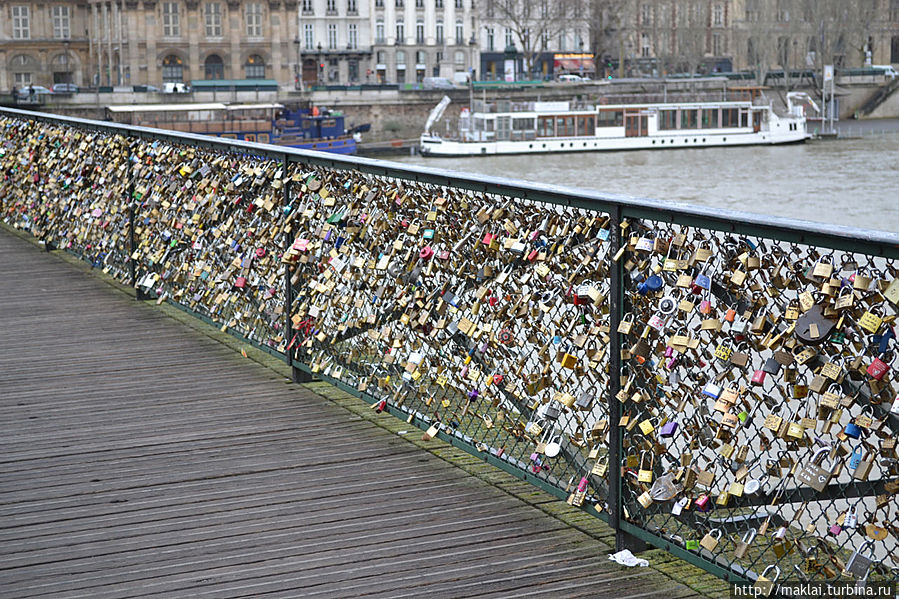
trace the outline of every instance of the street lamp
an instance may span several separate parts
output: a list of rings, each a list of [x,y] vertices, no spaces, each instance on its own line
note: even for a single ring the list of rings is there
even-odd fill
[[[321,85],[323,80],[324,66],[325,66],[322,60],[322,45],[320,41],[317,45],[318,71],[317,81],[318,85]]]
[[[580,76],[583,80],[584,72],[584,63],[583,50],[584,44],[583,40],[578,33],[579,47],[579,54],[581,55],[579,58],[580,72]]]

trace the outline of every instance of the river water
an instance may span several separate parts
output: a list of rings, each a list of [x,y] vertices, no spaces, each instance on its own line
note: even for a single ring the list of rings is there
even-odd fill
[[[475,173],[572,186],[585,189],[662,200],[675,200],[701,205],[893,232],[899,231],[899,120],[842,122],[837,124],[842,138],[833,140],[816,140],[797,145],[638,151],[453,158],[401,157],[396,161]]]

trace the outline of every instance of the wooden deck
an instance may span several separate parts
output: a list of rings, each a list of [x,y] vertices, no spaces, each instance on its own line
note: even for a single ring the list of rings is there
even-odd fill
[[[694,597],[708,578],[656,551],[647,556],[661,569],[624,569],[607,560],[608,544],[548,513],[562,504],[537,491],[532,501],[515,494],[516,482],[504,473],[506,488],[488,483],[387,429],[350,410],[249,359],[215,338],[167,316],[161,308],[134,299],[58,256],[46,254],[28,242],[0,228],[0,463],[0,597],[108,598],[115,597],[430,597]],[[684,586],[686,567],[696,584]]]

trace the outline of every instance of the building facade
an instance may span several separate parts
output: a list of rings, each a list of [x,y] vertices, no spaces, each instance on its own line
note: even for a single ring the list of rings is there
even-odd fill
[[[899,64],[899,0],[870,0],[847,12],[842,0],[529,0],[166,0],[0,0],[0,90],[68,82],[81,86],[141,86],[204,79],[273,79],[283,88],[330,84],[385,83],[413,84],[427,77],[505,79],[511,61],[514,78],[550,78],[562,72],[593,72],[593,61],[578,56],[597,54],[596,74],[653,75],[741,70],[821,68],[824,63],[853,68],[867,64]]]
[[[426,77],[462,78],[476,70],[478,57],[477,36],[478,22],[473,0],[370,0],[372,4],[371,16],[373,63],[372,67],[373,83],[419,83]]]
[[[70,82],[80,86],[159,86],[166,82],[187,82],[193,79],[274,79],[285,86],[299,79],[298,46],[298,3],[294,1],[184,1],[90,0],[79,2],[62,2],[2,0],[0,8],[0,88],[8,89],[27,82],[46,86],[60,82]]]

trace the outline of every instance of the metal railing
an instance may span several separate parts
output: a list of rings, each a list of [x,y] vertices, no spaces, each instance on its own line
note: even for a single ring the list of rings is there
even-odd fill
[[[895,450],[899,409],[892,375],[899,282],[897,235],[608,195],[566,188],[13,110],[0,112],[0,161],[4,178],[0,201],[2,219],[56,247],[74,252],[146,295],[168,300],[288,361],[299,380],[314,374],[427,431],[607,521],[617,532],[619,546],[636,546],[638,540],[663,548],[728,580],[787,579],[897,579],[899,527],[894,524],[899,468]]]

